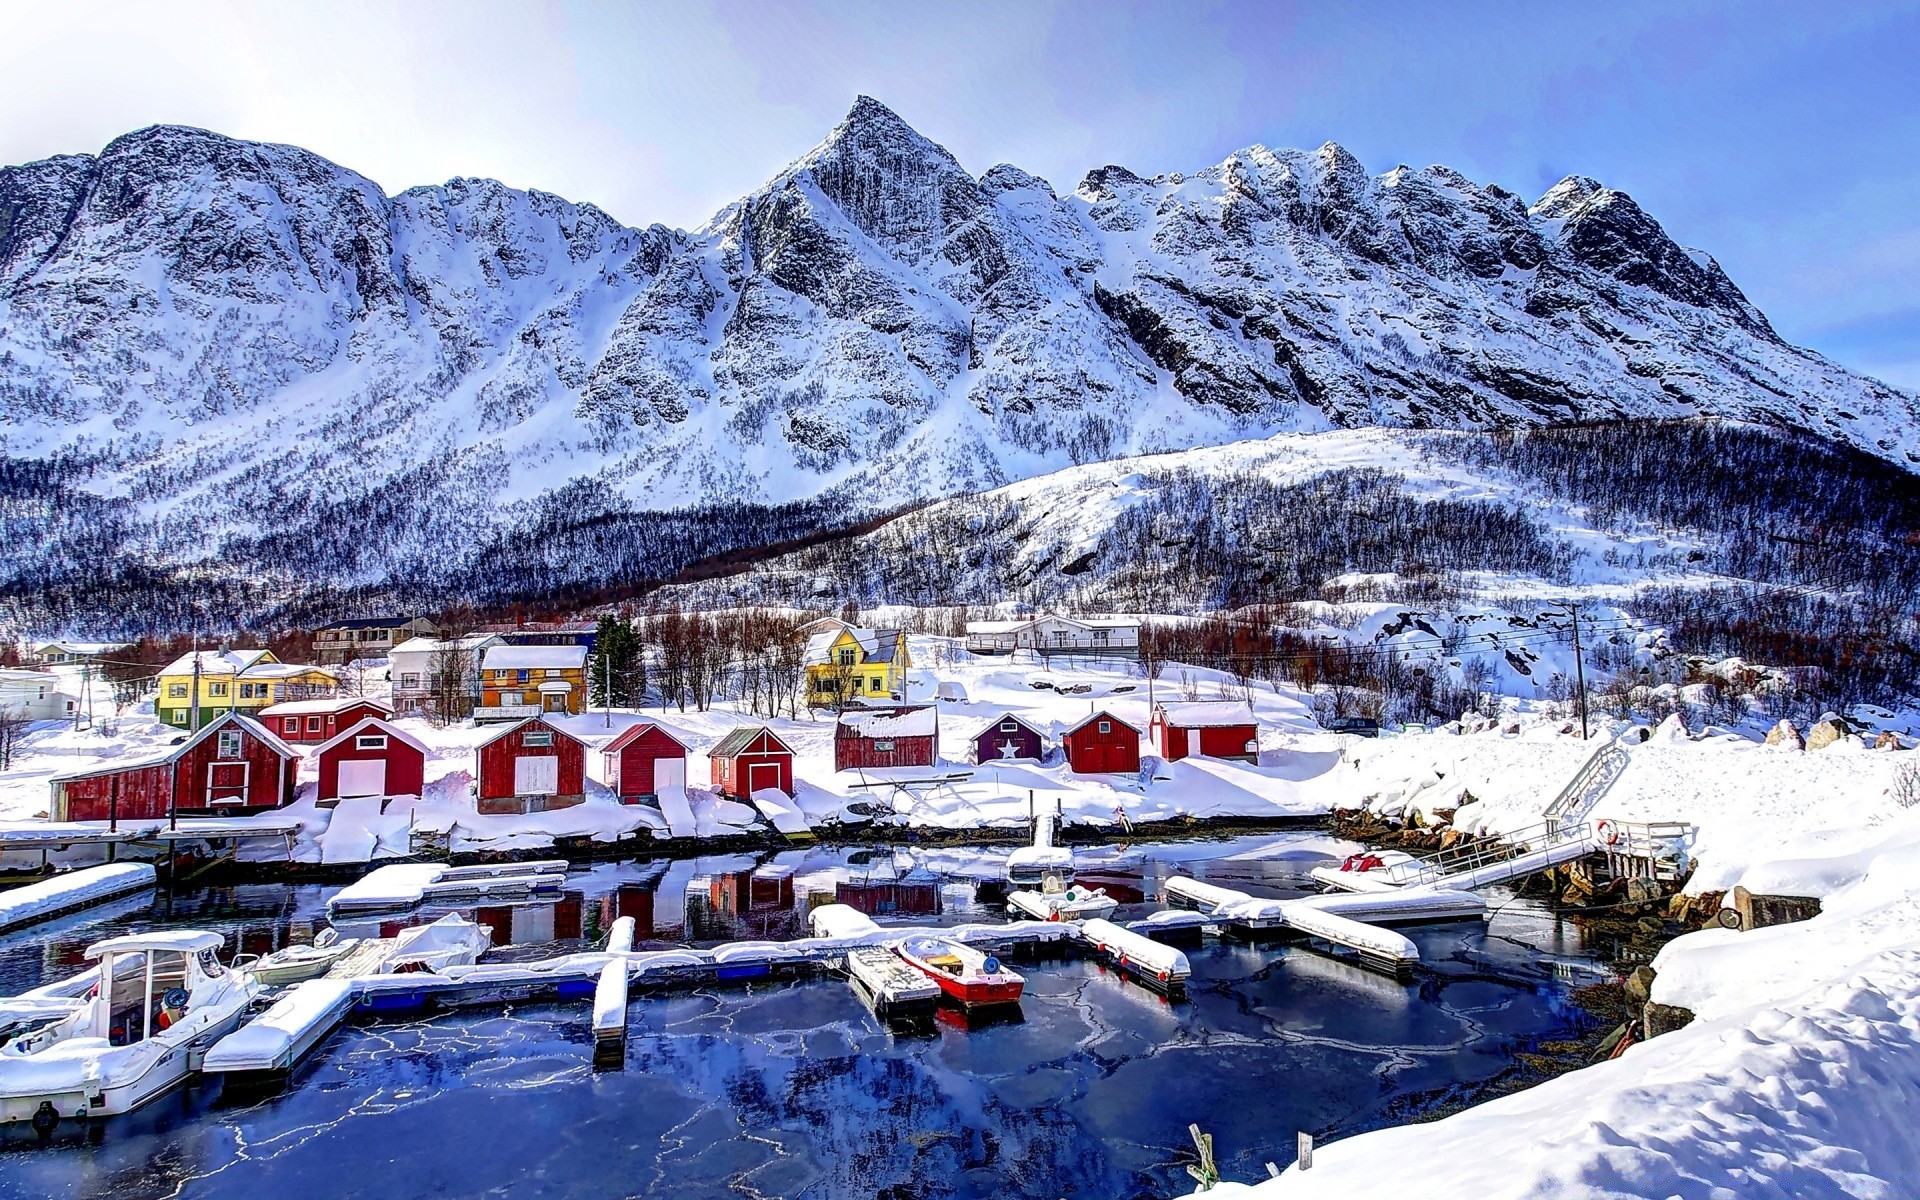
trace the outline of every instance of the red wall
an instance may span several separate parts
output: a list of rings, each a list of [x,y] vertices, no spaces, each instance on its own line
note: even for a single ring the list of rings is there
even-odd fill
[[[385,718],[390,714],[377,704],[369,701],[356,703],[347,709],[331,714],[307,714],[284,717],[273,715],[260,718],[269,731],[287,741],[302,744],[317,744],[331,739],[340,732],[353,727],[368,718]],[[307,726],[312,716],[321,717],[321,731],[309,732]],[[298,721],[299,729],[290,733],[285,727],[288,720]]]
[[[997,721],[973,739],[975,762],[981,764],[1004,761],[1000,753],[1000,744],[1008,740],[1014,741],[1018,745],[1017,758],[1038,760],[1044,756],[1044,742],[1040,734],[1023,724],[1019,724],[1014,732],[1008,733],[1000,729],[1001,722]]]
[[[686,752],[678,742],[654,725],[648,728],[611,756],[607,783],[621,799],[655,793],[653,762],[662,758],[684,758]]]
[[[419,796],[423,792],[425,755],[396,737],[391,731],[375,726],[365,732],[387,736],[388,742],[386,749],[357,749],[352,738],[320,755],[318,759],[318,800],[336,799],[339,794],[339,770],[341,762],[383,759],[387,762],[386,773],[387,794],[395,796]]]
[[[1140,736],[1132,727],[1116,718],[1103,717],[1089,722],[1062,738],[1068,760],[1075,773],[1136,773],[1140,766]],[[1109,725],[1109,733],[1099,733],[1099,725],[1103,720]]]
[[[55,820],[108,821],[117,809],[118,818],[145,819],[167,817],[172,793],[171,765],[163,764],[103,773],[57,785],[65,792],[64,813],[57,808],[52,814]],[[117,803],[111,794],[117,778],[118,796]]]
[[[935,758],[935,740],[932,736],[883,738],[870,738],[851,734],[844,726],[836,731],[835,746],[835,770],[845,770],[857,767],[920,767],[933,765]],[[876,748],[879,741],[892,741],[892,751],[882,751]]]
[[[585,794],[585,745],[552,726],[532,724],[510,732],[481,747],[478,752],[478,798],[483,800],[515,797],[514,760],[523,756],[559,755],[558,794],[563,796]],[[549,747],[524,747],[522,740],[526,732],[550,730],[554,744]]]
[[[223,759],[218,756],[219,733],[210,734],[175,763],[174,778],[175,803],[180,810],[206,810],[210,769],[214,764],[244,761],[249,764],[246,808],[270,808],[289,803],[293,797],[293,778],[298,759],[283,758],[280,753],[246,730],[240,729],[242,736],[242,754],[239,759]],[[220,810],[236,810],[240,805],[221,805]]]
[[[1247,760],[1252,757],[1246,749],[1247,744],[1257,738],[1257,727],[1252,722],[1244,725],[1200,727],[1201,754],[1210,757]],[[1188,756],[1189,727],[1176,725],[1161,725],[1157,730],[1160,755],[1168,761],[1177,761]]]
[[[716,790],[731,796],[745,796],[748,783],[752,777],[751,768],[753,764],[772,764],[778,768],[780,790],[789,796],[794,794],[793,754],[778,745],[770,735],[763,733],[738,754],[731,757],[715,757],[711,759],[711,781]]]

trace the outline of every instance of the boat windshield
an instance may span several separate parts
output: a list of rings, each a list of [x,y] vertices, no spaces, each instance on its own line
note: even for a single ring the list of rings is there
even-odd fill
[[[111,1045],[122,1046],[137,1043],[165,1029],[185,1015],[186,1004],[183,997],[188,983],[188,959],[186,953],[174,950],[135,951],[114,957],[109,1001],[108,1038]]]

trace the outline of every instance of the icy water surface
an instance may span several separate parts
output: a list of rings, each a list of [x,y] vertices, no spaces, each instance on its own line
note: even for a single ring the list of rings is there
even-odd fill
[[[1489,926],[1474,922],[1411,930],[1426,963],[1410,985],[1301,948],[1212,943],[1188,952],[1195,972],[1185,1001],[1171,1003],[1086,961],[1018,963],[1029,984],[1015,1019],[970,1028],[952,1012],[914,1029],[877,1022],[845,982],[829,979],[681,993],[634,1001],[623,1069],[594,1071],[585,1003],[485,1008],[343,1027],[279,1091],[261,1098],[198,1085],[83,1133],[70,1123],[49,1147],[17,1128],[0,1144],[0,1197],[465,1197],[490,1193],[563,1197],[1121,1197],[1184,1194],[1192,1121],[1211,1132],[1225,1178],[1251,1181],[1290,1159],[1296,1129],[1330,1139],[1423,1113],[1508,1069],[1513,1051],[1586,1027],[1565,992],[1594,976],[1572,933],[1533,907],[1510,901]],[[981,886],[1005,851],[902,850],[825,850],[593,868],[575,873],[561,902],[462,909],[495,928],[500,958],[540,957],[589,945],[617,915],[634,916],[650,945],[801,934],[807,904],[838,898],[889,922],[944,923],[1000,917],[997,891]],[[85,945],[109,933],[158,925],[219,929],[251,953],[311,934],[333,887],[256,885],[163,896],[0,939],[0,992],[9,993],[76,970]],[[1279,835],[1086,851],[1082,873],[1124,901],[1119,920],[1143,914],[1166,874],[1184,872],[1267,896],[1307,891],[1306,872],[1343,848],[1313,835]]]

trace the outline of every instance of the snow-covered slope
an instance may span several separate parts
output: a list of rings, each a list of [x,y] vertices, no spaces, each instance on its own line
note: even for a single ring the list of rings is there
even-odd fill
[[[1329,426],[1483,427],[1614,416],[1715,414],[1803,426],[1911,466],[1920,460],[1915,398],[1783,343],[1709,257],[1679,247],[1625,194],[1570,177],[1533,204],[1440,167],[1369,176],[1347,152],[1247,149],[1204,171],[1144,179],[1116,166],[1092,171],[1072,196],[1006,164],[976,176],[877,102],[863,97],[819,146],[695,233],[627,228],[593,207],[473,179],[386,196],[368,180],[306,152],[162,126],[121,137],[101,152],[0,169],[0,454],[68,463],[90,493],[138,501],[125,553],[163,564],[257,555],[262,539],[300,543],[350,516],[373,551],[334,568],[342,584],[455,570],[518,502],[587,480],[592,500],[568,499],[569,513],[719,501],[775,502],[833,492],[866,507],[993,486],[1075,463]]]

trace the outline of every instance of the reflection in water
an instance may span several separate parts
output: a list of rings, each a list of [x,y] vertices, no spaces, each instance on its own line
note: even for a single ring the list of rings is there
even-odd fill
[[[713,989],[636,1000],[624,1071],[595,1074],[584,1005],[472,1009],[419,1020],[351,1025],[333,1036],[283,1091],[260,1098],[195,1087],[97,1129],[97,1143],[71,1126],[51,1148],[10,1133],[0,1154],[0,1197],[317,1197],[472,1196],[522,1187],[563,1196],[1125,1197],[1184,1193],[1189,1121],[1209,1130],[1228,1178],[1258,1179],[1268,1158],[1284,1163],[1294,1129],[1344,1137],[1505,1071],[1515,1048],[1576,1028],[1560,976],[1583,952],[1549,916],[1517,903],[1495,920],[1413,930],[1427,966],[1411,986],[1295,947],[1211,943],[1193,951],[1187,1002],[1173,1004],[1085,960],[1022,964],[1027,996],[1007,1021],[972,1025],[952,1017],[892,1030],[873,1018],[846,984],[830,981]],[[618,916],[634,917],[643,945],[800,935],[811,906],[852,902],[882,920],[952,923],[1001,917],[989,880],[1001,852],[815,850],[599,867],[573,873],[560,901],[463,909],[492,928],[502,957],[538,957],[598,941]],[[0,990],[11,991],[77,970],[84,946],[112,932],[166,925],[220,929],[252,953],[313,936],[332,888],[300,885],[203,890],[0,942]],[[1097,850],[1087,870],[1136,917],[1166,874],[1180,871],[1269,896],[1303,891],[1307,869],[1346,850],[1322,838],[1294,835]]]

